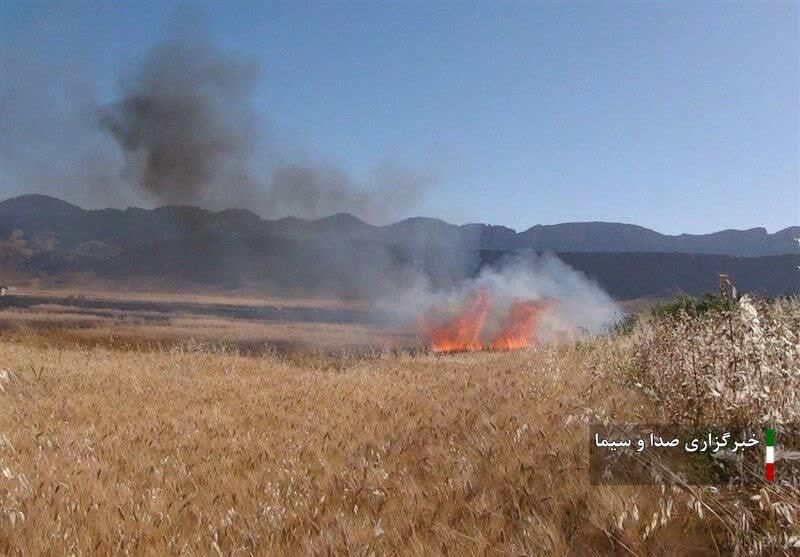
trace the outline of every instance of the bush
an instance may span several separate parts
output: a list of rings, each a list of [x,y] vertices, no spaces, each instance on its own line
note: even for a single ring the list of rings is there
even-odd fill
[[[679,296],[675,302],[657,305],[650,310],[651,315],[657,318],[670,317],[676,317],[683,313],[694,317],[704,315],[711,313],[719,313],[731,310],[732,305],[736,303],[735,299],[720,295],[707,293],[699,297]]]

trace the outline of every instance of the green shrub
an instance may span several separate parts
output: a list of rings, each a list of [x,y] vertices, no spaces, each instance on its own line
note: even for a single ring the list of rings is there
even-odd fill
[[[682,295],[677,298],[674,302],[656,305],[650,310],[652,315],[657,318],[668,317],[677,317],[683,312],[690,316],[695,317],[702,316],[711,313],[719,313],[730,310],[733,304],[735,306],[736,300],[722,295],[707,293],[699,297],[694,297]]]

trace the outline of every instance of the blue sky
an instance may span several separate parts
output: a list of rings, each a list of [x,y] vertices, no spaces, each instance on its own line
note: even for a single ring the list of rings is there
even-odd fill
[[[388,159],[438,176],[407,214],[438,217],[454,223],[487,222],[525,229],[535,224],[593,220],[630,222],[668,233],[699,233],[728,228],[765,227],[771,232],[800,222],[800,14],[797,3],[385,3],[289,3],[202,4],[202,21],[216,47],[257,63],[264,70],[254,100],[267,119],[268,134],[287,149],[334,162],[356,177],[365,176],[376,163]],[[112,100],[121,74],[180,21],[184,6],[168,3],[18,3],[5,0],[0,7],[3,108],[15,105],[13,124],[2,126],[2,198],[26,192],[51,193],[85,206],[144,204],[135,196],[105,196],[57,176],[86,161],[70,159],[56,139],[69,134],[68,122],[83,109],[81,99]],[[54,169],[33,179],[30,168],[40,158]],[[17,101],[22,82],[35,89]]]

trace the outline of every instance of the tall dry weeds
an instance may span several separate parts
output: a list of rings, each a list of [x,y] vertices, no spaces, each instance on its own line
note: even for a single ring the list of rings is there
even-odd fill
[[[800,302],[794,298],[771,301],[746,296],[730,301],[730,309],[695,315],[682,311],[677,315],[646,321],[638,330],[636,374],[654,397],[658,399],[665,419],[675,423],[714,424],[755,424],[765,425],[800,421]]]
[[[724,308],[694,314],[683,310],[674,315],[667,315],[643,321],[634,334],[634,358],[633,375],[637,384],[656,403],[661,423],[728,426],[774,426],[778,424],[800,425],[800,299],[790,298],[770,301],[745,295],[738,299],[729,293],[725,298]],[[728,486],[722,489],[684,488],[690,495],[687,503],[702,517],[721,522],[726,532],[728,545],[739,553],[790,552],[800,548],[800,478],[786,471],[795,469],[784,466],[776,481],[749,488]]]

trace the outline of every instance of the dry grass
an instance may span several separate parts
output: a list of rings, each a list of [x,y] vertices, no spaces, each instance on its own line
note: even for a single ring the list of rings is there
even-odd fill
[[[242,352],[259,353],[278,346],[284,350],[310,350],[339,351],[343,346],[352,349],[363,348],[408,346],[414,343],[413,335],[359,324],[286,321],[275,322],[227,318],[210,315],[184,315],[155,312],[80,308],[55,305],[38,305],[33,308],[3,310],[0,314],[0,329],[11,339],[25,339],[43,346],[107,346],[122,349],[146,349],[150,347],[168,347],[192,339],[210,343],[224,343],[237,346]],[[36,334],[43,330],[49,331],[46,335]]]
[[[662,401],[662,410],[666,419],[673,423],[725,423],[746,424],[755,422],[761,425],[800,422],[800,303],[796,300],[779,300],[771,302],[745,296],[738,300],[730,300],[729,309],[693,316],[684,312],[646,323],[639,327],[637,343],[637,377],[651,389],[652,396]]]
[[[588,422],[600,415],[624,422],[646,418],[647,409],[615,378],[616,348],[605,341],[540,351],[443,356],[377,353],[371,356],[319,356],[311,355],[248,357],[192,346],[152,351],[43,348],[42,342],[0,341],[0,358],[10,375],[3,383],[0,448],[0,552],[16,553],[165,552],[261,553],[265,551],[410,552],[603,553],[627,548],[641,554],[664,550],[679,539],[695,548],[714,549],[706,528],[686,508],[645,540],[643,534],[661,498],[657,489],[594,487],[588,483]]]
[[[796,428],[800,421],[800,300],[796,298],[771,301],[744,296],[739,299],[725,298],[725,310],[713,310],[700,315],[690,315],[685,311],[641,324],[635,334],[635,379],[645,392],[657,403],[661,423],[717,424],[772,427],[786,423]],[[701,516],[704,509],[714,512],[726,528],[730,545],[735,549],[756,553],[800,549],[800,474],[792,476],[793,469],[783,465],[778,481],[747,489],[693,490],[693,504]]]
[[[262,553],[276,552],[577,554],[716,554],[735,550],[787,552],[797,515],[788,487],[720,491],[682,486],[592,486],[587,475],[589,424],[596,421],[641,422],[687,418],[694,391],[663,392],[669,403],[654,398],[661,368],[682,386],[698,368],[674,363],[692,336],[674,335],[655,352],[654,327],[678,327],[678,323],[646,323],[632,334],[531,351],[440,356],[424,353],[378,351],[370,354],[269,353],[248,357],[222,345],[191,341],[166,347],[79,346],[59,341],[52,331],[3,336],[0,349],[0,553]],[[759,324],[772,335],[794,307],[770,309],[779,325]],[[729,419],[737,414],[720,412],[714,418]]]

